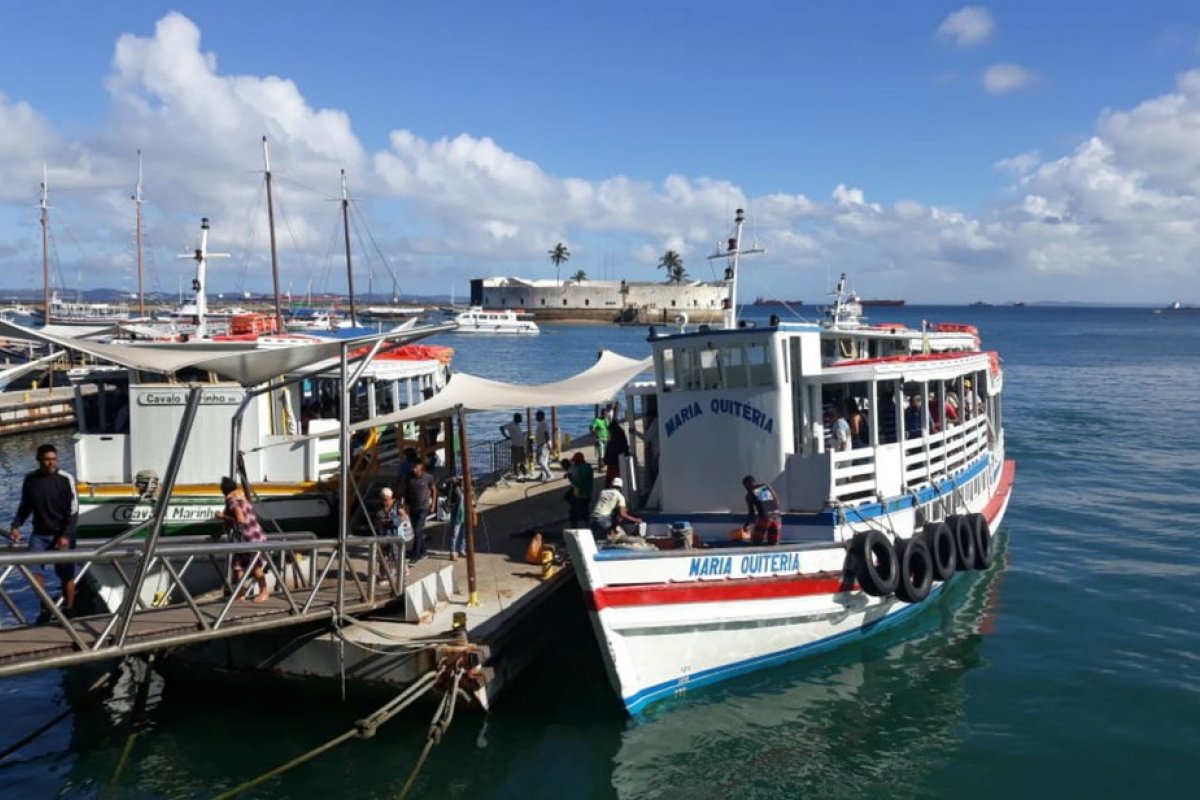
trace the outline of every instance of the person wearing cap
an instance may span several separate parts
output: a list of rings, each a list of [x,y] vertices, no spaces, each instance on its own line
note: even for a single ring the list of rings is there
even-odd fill
[[[570,487],[568,496],[569,510],[569,524],[573,526],[587,521],[594,483],[594,470],[582,452],[576,452],[571,460],[568,475],[570,482]]]
[[[623,521],[640,526],[642,520],[629,514],[623,492],[623,481],[619,476],[609,479],[608,487],[601,491],[591,511],[589,523],[594,536],[598,539],[611,537]]]
[[[402,548],[413,539],[413,529],[407,513],[400,505],[396,503],[393,490],[385,486],[379,490],[380,506],[373,515],[377,535],[398,537],[402,543],[397,547]],[[385,563],[390,570],[394,570],[396,561],[393,545],[384,545]],[[380,581],[387,581],[386,575],[380,575]]]
[[[746,491],[745,500],[749,517],[742,530],[752,530],[751,539],[754,545],[778,545],[782,528],[780,508],[777,494],[769,483],[759,482],[751,475],[746,475],[743,479],[742,484]]]

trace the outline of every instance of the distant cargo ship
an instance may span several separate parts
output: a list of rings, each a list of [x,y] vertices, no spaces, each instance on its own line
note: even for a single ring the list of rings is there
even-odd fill
[[[770,299],[759,296],[750,304],[753,306],[803,306],[803,300],[784,300]]]
[[[906,300],[900,299],[861,299],[859,302],[862,307],[902,307],[906,305]]]

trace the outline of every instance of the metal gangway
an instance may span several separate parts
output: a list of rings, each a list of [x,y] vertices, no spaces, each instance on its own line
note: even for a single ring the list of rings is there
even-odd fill
[[[327,627],[348,615],[385,611],[403,602],[405,566],[402,543],[393,537],[352,536],[343,541],[302,533],[280,533],[254,544],[216,540],[209,536],[173,536],[154,545],[150,538],[125,540],[113,546],[112,540],[79,540],[77,550],[41,552],[14,549],[0,553],[0,599],[7,613],[0,612],[0,677],[168,649],[265,630],[296,626]],[[74,562],[78,581],[104,573],[116,599],[111,609],[84,616],[68,616],[34,575],[42,565],[50,566]],[[263,566],[272,592],[265,602],[251,602],[245,595],[255,582],[251,575],[257,565]],[[232,580],[229,562],[236,553],[251,559],[239,583]]]

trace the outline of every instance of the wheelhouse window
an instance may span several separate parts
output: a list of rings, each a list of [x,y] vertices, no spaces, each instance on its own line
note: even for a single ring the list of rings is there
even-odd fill
[[[679,347],[669,351],[675,367],[676,388],[686,390],[706,390],[728,388],[770,387],[774,385],[773,367],[769,345],[765,341],[755,343],[718,346],[712,343],[694,347]]]

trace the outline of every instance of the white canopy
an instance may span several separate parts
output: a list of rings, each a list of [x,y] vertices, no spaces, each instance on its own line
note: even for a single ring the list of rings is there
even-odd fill
[[[469,412],[507,410],[543,405],[565,406],[572,405],[591,405],[609,400],[634,377],[650,368],[653,359],[633,359],[605,350],[595,364],[577,375],[556,382],[524,386],[482,378],[464,373],[454,373],[445,388],[430,399],[392,414],[363,421],[350,426],[351,430],[367,429],[382,425],[449,416],[460,407]]]
[[[161,346],[142,347],[132,343],[101,343],[76,339],[0,321],[0,333],[23,338],[41,340],[132,369],[168,374],[187,368],[194,368],[210,371],[246,386],[254,386],[267,380],[339,356],[342,345],[360,346],[368,345],[380,339],[402,342],[414,341],[448,329],[454,326],[433,326],[405,331],[398,335],[392,331],[346,340],[332,340],[265,349],[244,350],[245,343],[224,344],[208,341],[181,343],[169,348]]]

